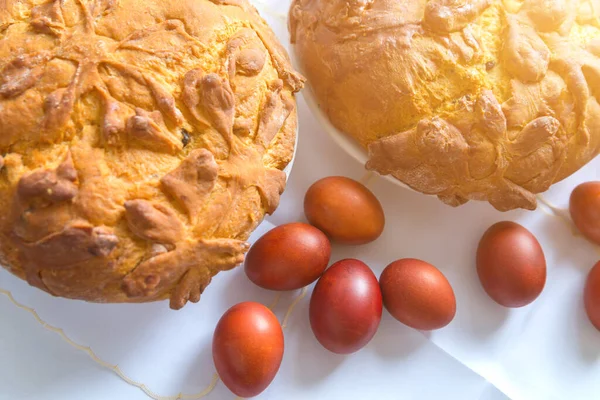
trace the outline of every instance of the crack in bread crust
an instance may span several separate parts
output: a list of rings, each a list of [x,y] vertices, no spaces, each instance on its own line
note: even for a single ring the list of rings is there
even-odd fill
[[[0,219],[0,258],[6,261],[8,270],[54,295],[98,302],[140,302],[171,298],[171,307],[179,309],[189,301],[197,301],[213,276],[240,264],[249,246],[244,242],[266,213],[274,212],[286,182],[282,170],[292,157],[296,125],[294,93],[301,89],[304,79],[292,69],[288,57],[267,25],[246,1],[187,0],[168,2],[156,0],[47,0],[32,2],[24,0],[17,11],[10,0],[0,5],[0,150],[1,154],[0,205],[10,211]]]
[[[596,0],[412,0],[400,2],[389,0],[295,0],[290,10],[290,30],[301,63],[321,106],[335,126],[360,142],[369,152],[366,169],[393,176],[418,191],[437,196],[448,205],[457,206],[472,200],[485,200],[501,211],[517,208],[533,209],[537,206],[535,194],[545,191],[554,183],[570,175],[596,156],[600,150],[600,106],[596,97],[600,81],[600,10]]]

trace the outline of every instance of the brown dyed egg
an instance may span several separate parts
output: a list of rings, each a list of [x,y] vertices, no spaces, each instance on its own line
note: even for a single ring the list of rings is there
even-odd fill
[[[326,270],[315,286],[310,302],[309,315],[311,327],[318,341],[329,351],[340,354],[349,354],[357,351],[366,345],[372,338],[376,332],[382,316],[382,298],[377,279],[368,266],[359,260],[347,259],[336,263]]]
[[[587,316],[596,329],[600,331],[600,262],[598,262],[591,270],[587,278],[584,291],[584,303]]]
[[[304,211],[309,222],[321,230],[333,240],[343,244],[356,245],[365,244],[373,241],[379,237],[383,231],[385,222],[384,212],[378,199],[363,185],[351,179],[344,177],[335,176],[322,179],[314,183],[307,191],[304,201]]]
[[[313,226],[302,223],[291,223],[274,228],[256,241],[247,254],[245,262],[245,271],[250,280],[259,286],[272,290],[295,290],[308,285],[316,280],[326,268],[329,262],[331,251],[331,246],[329,240],[323,232]]]
[[[392,263],[385,268],[380,277],[380,284],[384,305],[391,315],[399,321],[413,328],[421,330],[432,330],[441,328],[449,324],[454,318],[456,311],[456,300],[452,287],[446,278],[439,270],[429,263],[415,259],[402,259]]]
[[[266,307],[261,304],[253,302],[244,302],[236,305],[231,308],[221,317],[214,332],[212,350],[214,363],[219,376],[228,389],[236,395],[244,398],[256,396],[267,388],[274,378],[280,366],[284,350],[284,339],[282,329],[275,315]]]
[[[501,305],[515,308],[525,306],[531,303],[541,294],[546,282],[546,263],[543,251],[539,243],[532,233],[522,226],[513,222],[506,221],[497,223],[487,230],[480,241],[476,256],[477,272],[484,289],[492,299]]]
[[[570,199],[570,204],[569,208],[572,219],[579,230],[584,236],[595,243],[600,244],[600,182],[597,181],[584,183],[576,187],[572,193]]]

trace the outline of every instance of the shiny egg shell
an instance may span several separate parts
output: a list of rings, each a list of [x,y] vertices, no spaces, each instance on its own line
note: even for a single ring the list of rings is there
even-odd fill
[[[600,182],[595,181],[593,182],[587,182],[580,185],[575,188],[570,197],[570,201],[569,208],[572,219],[576,226],[583,235],[591,241],[600,244]]]
[[[279,369],[282,360],[284,349],[284,339],[281,327],[276,317],[268,308],[261,304],[253,302],[244,302],[231,307],[220,319],[214,332],[212,349],[213,359],[218,375],[227,388],[236,395],[244,398],[256,396],[267,388],[274,378]]]
[[[323,273],[329,262],[331,251],[331,245],[326,235],[318,229],[310,225],[302,223],[292,223],[279,226],[268,232],[255,242],[247,254],[245,262],[245,271],[249,279],[257,285],[270,290],[295,290],[311,284]]]
[[[359,260],[347,259],[339,261],[326,270],[317,283],[311,297],[309,309],[309,316],[311,327],[318,341],[329,351],[340,354],[347,354],[355,352],[362,348],[370,341],[377,331],[382,315],[382,298],[377,279],[368,266]]]
[[[600,261],[590,271],[587,278],[584,291],[584,304],[586,313],[590,321],[596,329],[600,331]]]
[[[342,244],[357,245],[372,242],[382,234],[385,223],[385,216],[381,205],[377,198],[361,183],[345,177],[334,176],[322,179],[314,183],[307,191],[304,201],[304,211],[309,222],[321,230],[334,241]]]
[[[439,270],[429,263],[415,259],[402,259],[392,263],[385,268],[380,277],[380,283],[384,305],[391,315],[399,321],[413,328],[421,330],[432,330],[441,328],[449,324],[454,318],[456,311],[456,301],[453,289],[447,279]]]
[[[532,233],[522,226],[514,222],[504,221],[494,225],[485,232],[478,246],[476,260],[477,272],[483,288],[492,299],[501,305],[515,308],[525,306],[531,303],[541,294],[546,282],[546,262],[543,251],[538,241]]]

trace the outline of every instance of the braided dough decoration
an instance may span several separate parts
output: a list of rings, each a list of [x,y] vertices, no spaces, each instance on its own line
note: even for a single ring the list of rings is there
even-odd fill
[[[600,1],[593,0],[294,0],[290,12],[290,30],[297,54],[321,107],[336,127],[350,135],[368,150],[369,158],[365,168],[386,175],[391,175],[418,191],[437,196],[448,205],[457,206],[471,200],[485,200],[501,211],[517,208],[536,209],[535,194],[546,190],[554,183],[570,175],[596,156],[600,148],[600,106],[596,97],[600,90]]]
[[[98,302],[141,302],[170,298],[172,308],[182,308],[188,300],[196,302],[214,275],[241,263],[248,246],[245,240],[266,214],[275,211],[286,181],[283,169],[291,160],[295,141],[296,119],[294,93],[301,89],[304,79],[291,68],[288,57],[267,25],[245,0],[5,0],[0,3],[0,206],[4,211],[0,218],[0,261],[13,273],[53,295]]]

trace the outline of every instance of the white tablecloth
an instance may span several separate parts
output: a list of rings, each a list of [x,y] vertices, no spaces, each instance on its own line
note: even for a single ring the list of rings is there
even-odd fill
[[[588,322],[583,311],[582,289],[587,271],[600,257],[596,247],[573,234],[567,222],[542,206],[537,212],[514,211],[504,215],[481,203],[471,203],[454,210],[432,198],[413,193],[374,176],[367,184],[382,202],[388,219],[384,234],[376,243],[354,248],[334,246],[333,260],[349,257],[361,258],[378,274],[392,260],[405,257],[423,258],[442,269],[456,290],[458,309],[456,319],[445,329],[426,335],[403,326],[385,313],[378,334],[366,348],[350,357],[330,354],[315,341],[308,323],[308,296],[300,299],[289,315],[284,328],[286,350],[279,376],[258,399],[351,399],[540,400],[568,399],[593,400],[600,398],[600,335]],[[252,300],[271,305],[277,294],[252,286],[240,268],[219,275],[206,291],[201,302],[174,313],[165,302],[140,305],[98,305],[52,298],[0,270],[0,289],[10,291],[16,302],[32,309],[52,329],[60,327],[71,341],[91,348],[100,361],[117,366],[129,383],[82,351],[75,348],[58,333],[44,328],[31,312],[17,306],[0,290],[0,399],[88,400],[95,399],[131,400],[152,398],[137,386],[142,386],[154,397],[201,393],[211,384],[214,373],[210,349],[212,331],[223,311],[239,301]],[[494,222],[505,219],[519,221],[539,238],[548,260],[548,283],[541,297],[533,305],[517,310],[505,310],[491,301],[481,289],[475,272],[474,255],[479,236]],[[310,184],[323,176],[340,175],[363,179],[364,168],[339,149],[320,127],[300,97],[299,101],[300,137],[295,165],[278,211],[261,226],[252,240],[275,225],[303,219],[302,202],[304,193]],[[600,177],[600,162],[598,158],[573,177],[553,188],[544,198],[562,207],[576,183]],[[287,7],[288,0],[276,2],[260,10],[284,41],[288,40],[282,16]],[[284,293],[273,309],[281,321],[302,292]],[[206,399],[235,399],[220,382]]]

